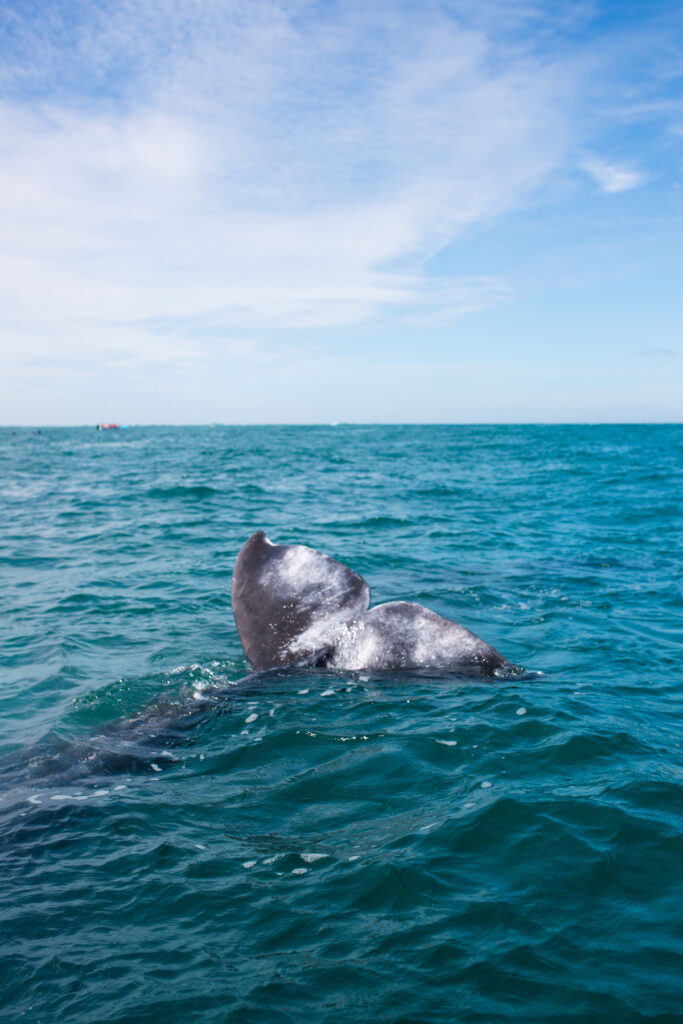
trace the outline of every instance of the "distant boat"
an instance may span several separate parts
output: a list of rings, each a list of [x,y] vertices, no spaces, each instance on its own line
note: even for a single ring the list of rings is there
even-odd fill
[[[96,429],[99,430],[120,429],[121,425],[116,423],[99,423]]]

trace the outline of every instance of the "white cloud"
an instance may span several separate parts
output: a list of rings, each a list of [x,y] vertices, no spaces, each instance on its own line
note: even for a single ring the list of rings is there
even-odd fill
[[[59,26],[47,21],[35,38],[36,63],[15,67],[12,96],[0,105],[3,157],[0,166],[0,324],[6,352],[29,361],[57,349],[67,358],[100,362],[120,358],[176,362],[202,353],[206,336],[243,339],[245,332],[352,326],[385,316],[437,322],[498,302],[507,294],[504,282],[485,277],[436,282],[423,269],[430,257],[472,225],[486,221],[522,202],[563,162],[570,131],[572,75],[565,66],[492,41],[481,21],[472,29],[432,9],[425,16],[397,6],[339,9],[273,1],[229,4],[138,0],[107,16],[82,8],[80,30],[65,45]],[[595,164],[603,188],[612,191],[634,186],[633,173]]]
[[[630,190],[639,186],[644,183],[645,177],[641,172],[622,166],[611,164],[598,158],[592,158],[582,163],[582,169],[592,177],[603,191],[607,193],[617,193]]]

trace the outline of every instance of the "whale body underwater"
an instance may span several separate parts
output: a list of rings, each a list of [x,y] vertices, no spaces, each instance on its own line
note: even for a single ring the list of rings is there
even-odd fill
[[[438,670],[483,677],[516,673],[520,671],[489,644],[465,628],[417,603],[397,601],[370,607],[370,590],[365,580],[351,569],[322,552],[303,545],[274,545],[261,529],[250,537],[240,551],[235,564],[232,583],[232,607],[240,639],[246,655],[256,671],[295,666],[312,666],[340,670],[396,670],[404,672]]]

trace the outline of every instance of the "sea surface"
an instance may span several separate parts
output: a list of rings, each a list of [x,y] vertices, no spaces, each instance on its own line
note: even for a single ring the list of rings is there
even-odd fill
[[[683,709],[681,591],[682,428],[678,426],[338,426],[323,427],[156,427],[0,430],[0,1020],[81,1024],[344,1024],[360,1021],[394,1024],[683,1021]],[[465,625],[525,670],[514,679],[289,670],[250,676],[230,609],[231,567],[244,540],[260,527],[276,542],[311,544],[365,576],[375,601],[414,599]]]

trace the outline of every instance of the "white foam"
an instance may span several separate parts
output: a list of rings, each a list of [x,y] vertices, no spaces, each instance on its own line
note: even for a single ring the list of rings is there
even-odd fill
[[[306,695],[310,693],[310,689],[306,688],[298,691],[298,694],[302,695]]]
[[[516,715],[521,716],[525,715],[527,713],[527,709],[525,707],[521,707],[517,709],[516,714]]]
[[[150,766],[157,773],[162,771],[162,770],[159,766],[159,765],[153,762]]]
[[[306,863],[313,863],[316,861],[330,857],[329,855],[322,853],[304,853],[300,855],[302,860]]]
[[[268,858],[264,859],[263,864],[266,865],[270,865],[274,864],[286,855],[283,853],[278,853]]]
[[[492,784],[492,783],[488,781],[484,781],[480,784],[482,789],[490,788]]]
[[[446,740],[436,739],[435,742],[442,745],[449,746],[457,746],[457,740]]]
[[[255,866],[257,862],[256,860],[249,860],[251,861],[246,861],[242,863],[243,868],[248,869],[249,869]]]
[[[324,697],[334,695],[335,692],[334,689],[327,689],[321,693],[321,696]]]
[[[205,845],[201,844],[195,844],[196,848],[200,850],[206,850],[207,848]]]
[[[251,713],[245,720],[245,724],[250,724],[256,721],[259,717],[257,713]]]
[[[93,794],[93,796],[102,796],[110,794],[108,789],[97,789]]]
[[[306,868],[296,868],[292,870],[292,874],[301,875],[307,873],[308,869]]]

